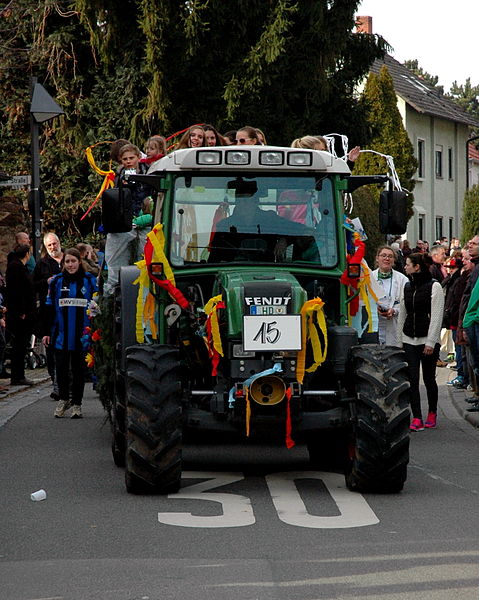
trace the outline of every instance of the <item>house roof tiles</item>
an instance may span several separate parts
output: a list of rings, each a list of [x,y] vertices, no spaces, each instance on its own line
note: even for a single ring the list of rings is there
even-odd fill
[[[474,144],[470,143],[468,147],[468,154],[469,158],[473,160],[475,163],[479,163],[479,151]]]
[[[420,113],[449,120],[474,127],[479,127],[479,121],[465,111],[452,100],[446,96],[441,94],[432,86],[416,75],[406,67],[391,56],[386,54],[384,58],[375,60],[370,70],[378,75],[383,65],[387,67],[390,74],[393,80],[395,91],[401,97],[415,110]]]

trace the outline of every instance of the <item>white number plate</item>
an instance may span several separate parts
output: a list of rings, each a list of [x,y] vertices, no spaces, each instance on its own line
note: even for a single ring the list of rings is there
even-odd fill
[[[301,350],[301,315],[260,315],[256,316],[246,315],[243,318],[243,347],[245,351],[278,351]]]

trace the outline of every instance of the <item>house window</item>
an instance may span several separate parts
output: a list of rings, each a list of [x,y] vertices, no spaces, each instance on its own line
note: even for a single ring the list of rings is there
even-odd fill
[[[453,218],[449,218],[449,232],[448,230],[449,238],[449,243],[450,243],[453,237]]]
[[[438,240],[443,236],[443,218],[441,217],[436,217],[435,224],[436,222],[436,235],[435,239]]]
[[[425,141],[422,139],[417,139],[417,149],[418,171],[418,178],[425,178]]]
[[[424,215],[419,215],[418,218],[418,238],[419,240],[423,240],[424,238]]]
[[[448,179],[451,180],[453,179],[453,152],[452,148],[448,148]]]
[[[442,178],[443,176],[443,147],[438,145],[437,145],[435,149],[435,174],[437,178]]]

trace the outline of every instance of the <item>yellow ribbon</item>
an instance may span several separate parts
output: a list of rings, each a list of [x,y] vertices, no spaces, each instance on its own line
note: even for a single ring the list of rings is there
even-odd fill
[[[175,286],[175,281],[173,272],[164,252],[165,240],[162,223],[158,223],[147,235],[147,237],[150,241],[154,249],[152,258],[152,262],[159,262],[163,264],[163,272],[167,279]]]
[[[111,144],[113,142],[100,142],[88,147],[85,151],[86,156],[88,162],[94,171],[99,175],[106,176],[112,173],[114,176],[114,172],[110,168],[108,171],[102,170],[97,166],[93,154],[92,149],[98,145],[103,143],[107,143]]]
[[[115,173],[112,169],[107,170],[103,170],[99,168],[96,164],[93,154],[92,150],[97,144],[89,147],[85,150],[86,157],[89,164],[95,172],[105,178],[100,189],[100,191],[97,196],[97,198],[108,188],[114,186],[114,181]],[[99,144],[103,143],[107,143],[111,144],[113,142],[99,142]]]
[[[220,356],[224,356],[220,334],[219,327],[218,317],[217,312],[217,306],[222,300],[222,295],[217,295],[209,300],[204,307],[204,312],[207,314],[210,321],[213,345],[214,349],[217,351]]]
[[[376,303],[378,299],[371,285],[371,272],[365,261],[362,261],[361,264],[363,276],[360,279],[358,283],[358,288],[360,295],[362,301],[365,307],[368,317],[368,333],[372,333],[373,329],[372,310],[369,296],[371,296]]]
[[[298,354],[297,363],[297,381],[303,384],[304,372],[314,372],[326,359],[328,343],[327,338],[327,330],[326,321],[323,309],[325,303],[319,298],[315,298],[306,302],[301,309],[301,325],[302,329],[301,334],[302,340],[301,349]],[[305,369],[307,340],[310,340],[313,353],[313,364]],[[322,333],[323,341],[323,345],[318,334],[317,325]]]
[[[139,285],[136,307],[136,342],[141,343],[145,342],[144,333],[144,307],[146,303],[144,299],[145,292],[147,289],[149,294],[149,278],[145,259],[135,263],[140,272],[138,278],[133,283],[133,285]],[[156,323],[155,328],[156,330]]]
[[[145,323],[149,323],[152,338],[156,340],[158,336],[158,332],[157,325],[155,319],[155,299],[151,291],[149,291],[145,301],[143,315]]]
[[[246,436],[249,437],[250,433],[251,408],[249,394],[248,388],[246,385],[245,390],[245,404],[246,432]]]

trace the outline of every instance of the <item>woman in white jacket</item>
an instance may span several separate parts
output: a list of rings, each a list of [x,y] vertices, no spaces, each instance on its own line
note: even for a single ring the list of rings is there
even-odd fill
[[[395,251],[389,245],[383,245],[378,248],[376,256],[376,263],[378,268],[373,271],[372,274],[383,294],[378,298],[379,343],[396,347],[399,343],[397,328],[399,311],[399,305],[404,285],[408,282],[408,278],[403,274],[393,269],[396,259]]]

